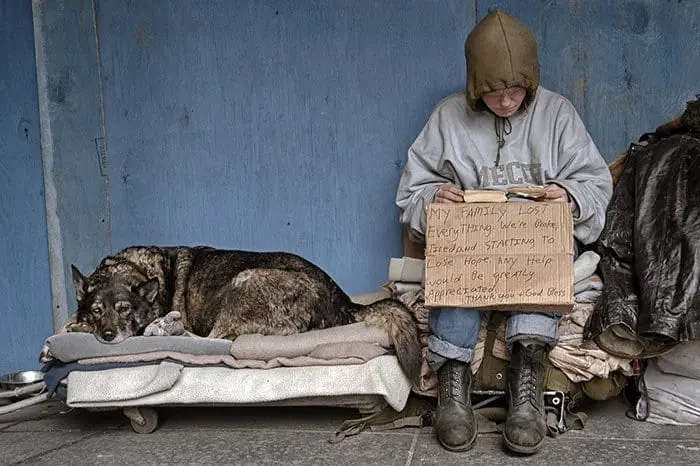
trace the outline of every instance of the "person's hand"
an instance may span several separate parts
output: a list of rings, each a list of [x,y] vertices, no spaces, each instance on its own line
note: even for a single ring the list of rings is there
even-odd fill
[[[545,196],[537,199],[538,201],[555,202],[569,202],[569,197],[567,191],[558,185],[554,184],[548,184],[546,188],[546,192]]]
[[[442,184],[438,189],[436,193],[434,198],[434,202],[439,203],[459,203],[464,201],[464,192],[456,186],[452,184]]]

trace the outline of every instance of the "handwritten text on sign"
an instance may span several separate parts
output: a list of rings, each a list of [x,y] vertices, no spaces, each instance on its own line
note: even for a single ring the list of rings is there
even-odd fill
[[[433,204],[429,206],[426,234],[426,269],[425,300],[427,306],[457,306],[477,308],[526,310],[568,310],[573,302],[573,236],[571,214],[567,203],[508,203],[476,204],[463,203],[459,204]]]

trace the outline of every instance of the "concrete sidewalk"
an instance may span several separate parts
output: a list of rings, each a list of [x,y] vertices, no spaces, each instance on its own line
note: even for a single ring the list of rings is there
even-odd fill
[[[159,427],[153,434],[138,434],[133,432],[126,418],[120,412],[89,412],[77,409],[71,410],[59,402],[48,402],[0,418],[0,464],[35,464],[58,465],[68,464],[131,465],[156,464],[287,464],[319,465],[350,464],[363,465],[478,464],[700,464],[700,428],[655,425],[626,418],[624,405],[616,399],[588,408],[590,419],[584,431],[571,431],[555,439],[548,437],[542,452],[530,457],[516,456],[505,452],[500,436],[495,434],[481,435],[472,451],[464,453],[450,453],[439,446],[430,427],[378,432],[367,431],[336,444],[327,442],[330,436],[345,419],[359,417],[355,410],[328,408],[164,408],[159,410]]]

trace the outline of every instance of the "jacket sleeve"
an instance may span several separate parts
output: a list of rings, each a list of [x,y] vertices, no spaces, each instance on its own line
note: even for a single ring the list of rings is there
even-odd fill
[[[608,167],[572,104],[567,101],[559,110],[557,121],[558,147],[559,158],[557,178],[546,182],[558,184],[566,190],[573,202],[574,236],[584,244],[590,244],[597,240],[605,224],[606,210],[612,194],[612,178]]]
[[[639,289],[635,276],[634,232],[636,195],[635,190],[636,154],[632,148],[627,154],[623,171],[614,191],[608,212],[608,220],[598,242],[598,251],[600,255],[600,273],[605,286],[593,312],[586,326],[585,336],[587,339],[596,338],[612,326],[622,324],[633,334],[637,327]]]
[[[399,182],[396,198],[396,203],[401,212],[400,221],[406,230],[411,240],[420,243],[425,243],[425,234],[427,210],[428,205],[433,202],[437,190],[440,185],[447,183],[460,184],[454,175],[450,177],[451,167],[446,167],[448,172],[444,175],[440,173],[444,149],[444,130],[440,123],[441,118],[439,111],[435,111],[409,150],[406,164]]]

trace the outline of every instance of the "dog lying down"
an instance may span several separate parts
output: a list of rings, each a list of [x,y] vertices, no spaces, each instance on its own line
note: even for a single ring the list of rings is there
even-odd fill
[[[157,247],[134,246],[105,258],[90,276],[84,276],[75,266],[71,266],[78,305],[76,319],[78,325],[85,325],[103,343],[117,343],[132,335],[142,335],[150,323],[171,313],[179,318],[185,330],[199,336],[232,340],[243,334],[285,335],[359,322],[385,330],[393,343],[399,363],[410,380],[417,380],[421,363],[421,349],[415,317],[399,300],[385,299],[369,305],[355,304],[327,273],[307,260],[290,253],[225,250],[208,247]]]

